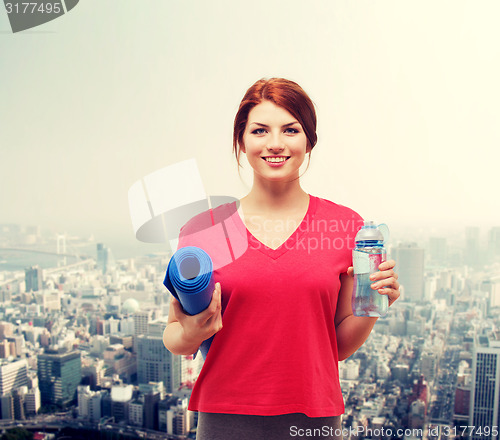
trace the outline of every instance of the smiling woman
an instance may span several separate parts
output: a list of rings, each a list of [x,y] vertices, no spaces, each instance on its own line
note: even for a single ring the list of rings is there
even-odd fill
[[[352,277],[352,252],[355,234],[363,222],[360,216],[349,208],[309,194],[301,188],[299,169],[316,144],[316,114],[311,100],[298,84],[285,79],[259,80],[248,90],[240,105],[234,122],[233,147],[238,163],[241,153],[245,153],[254,175],[251,191],[237,203],[222,205],[212,211],[213,218],[229,218],[248,244],[240,257],[212,272],[216,285],[209,307],[195,316],[186,315],[177,299],[172,298],[164,338],[165,346],[175,354],[191,354],[196,352],[202,341],[215,335],[190,399],[189,410],[199,411],[198,440],[261,439],[277,440],[294,437],[299,432],[321,432],[324,439],[340,438],[341,415],[344,409],[337,362],[353,354],[366,340],[377,318],[354,316],[351,309]],[[379,281],[393,301],[400,295],[393,260],[381,264],[373,280]],[[192,219],[180,232],[179,247],[190,246],[196,234],[188,234],[197,219]],[[352,226],[347,228],[321,228],[320,224],[333,221]]]

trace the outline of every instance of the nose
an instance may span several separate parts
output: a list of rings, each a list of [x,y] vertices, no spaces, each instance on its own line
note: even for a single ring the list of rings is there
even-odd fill
[[[268,150],[275,152],[278,152],[283,151],[284,147],[282,140],[279,133],[275,133],[270,137],[268,147],[267,145]]]

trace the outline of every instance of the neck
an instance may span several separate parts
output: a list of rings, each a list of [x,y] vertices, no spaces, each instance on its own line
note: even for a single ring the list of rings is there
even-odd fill
[[[301,203],[309,199],[308,193],[301,188],[299,179],[289,182],[272,182],[265,180],[261,180],[255,175],[252,188],[248,195],[244,198],[246,203],[253,206],[258,206],[262,210],[267,211],[282,210],[280,209],[292,210],[297,207],[302,205]]]

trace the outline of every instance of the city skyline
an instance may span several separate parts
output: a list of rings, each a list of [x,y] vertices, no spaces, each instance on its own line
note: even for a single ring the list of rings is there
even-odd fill
[[[168,296],[161,283],[168,255],[153,255],[127,259],[115,264],[106,245],[96,245],[97,257],[77,269],[60,267],[47,270],[28,268],[15,274],[16,280],[0,283],[0,294],[2,298],[0,328],[0,383],[8,386],[1,397],[2,418],[27,427],[44,424],[49,420],[69,429],[94,430],[106,423],[110,430],[134,433],[176,432],[185,434],[196,424],[194,414],[187,412],[187,398],[201,367],[201,356],[197,357],[198,365],[183,356],[173,356],[165,349],[161,338],[168,312]],[[439,431],[459,436],[466,425],[488,423],[490,419],[475,422],[476,401],[485,401],[477,391],[491,374],[489,366],[481,374],[474,354],[480,351],[475,340],[483,343],[487,336],[496,337],[500,299],[500,277],[493,277],[499,270],[500,247],[491,249],[493,258],[479,277],[473,269],[479,237],[475,228],[467,229],[466,240],[450,248],[461,251],[458,256],[447,252],[453,242],[433,241],[425,250],[430,258],[423,258],[423,249],[403,245],[396,250],[402,263],[423,267],[408,276],[401,270],[399,279],[407,291],[391,308],[387,317],[377,321],[372,333],[363,346],[347,360],[339,363],[339,376],[345,402],[343,428],[367,434],[372,431],[411,432],[423,440],[432,440]],[[78,418],[36,413],[45,404],[43,411],[61,399],[67,401],[71,392],[77,394],[77,403],[70,404]],[[478,409],[497,412],[498,394]],[[46,377],[51,367],[55,373],[55,390],[64,394],[53,394]],[[75,366],[64,369],[66,355]],[[76,373],[81,367],[82,382],[77,384]],[[21,379],[17,385],[11,379],[17,375]],[[168,423],[169,418],[177,420],[176,424]]]
[[[10,247],[5,245],[5,236],[10,235],[4,232],[4,240],[2,241],[2,229],[9,228],[15,228],[16,230],[29,231],[26,240],[13,240],[14,248],[35,250],[43,248],[44,251],[52,252],[54,257],[58,251],[57,241],[64,237],[64,244],[67,248],[67,254],[96,256],[98,245],[103,245],[112,252],[113,256],[118,259],[132,258],[138,256],[156,253],[169,253],[173,251],[165,244],[139,242],[134,236],[124,240],[111,236],[108,240],[96,241],[94,236],[87,238],[78,236],[68,231],[64,234],[57,234],[54,230],[28,225],[0,224],[0,253],[3,248]],[[439,228],[409,227],[406,230],[403,226],[395,230],[389,228],[390,236],[387,244],[393,258],[397,257],[396,253],[391,251],[401,245],[415,244],[428,249],[434,246],[431,242],[438,240],[443,242],[445,247],[458,248],[467,242],[467,231],[471,227]],[[492,233],[500,234],[500,226],[495,226],[491,228],[481,228],[474,226],[479,232],[477,245],[479,250],[487,251],[491,246],[498,246],[499,238],[492,242]],[[7,260],[0,258],[0,272],[2,268],[2,263],[7,263]],[[25,265],[21,264],[20,269],[24,269]],[[41,240],[44,245],[39,245]],[[78,243],[75,248],[73,243]],[[32,242],[27,240],[37,240]]]

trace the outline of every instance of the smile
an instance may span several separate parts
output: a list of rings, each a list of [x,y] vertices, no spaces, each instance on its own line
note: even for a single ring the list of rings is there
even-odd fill
[[[289,157],[283,156],[279,156],[277,157],[263,157],[264,160],[266,160],[266,162],[275,163],[279,163],[284,162],[289,159]]]

